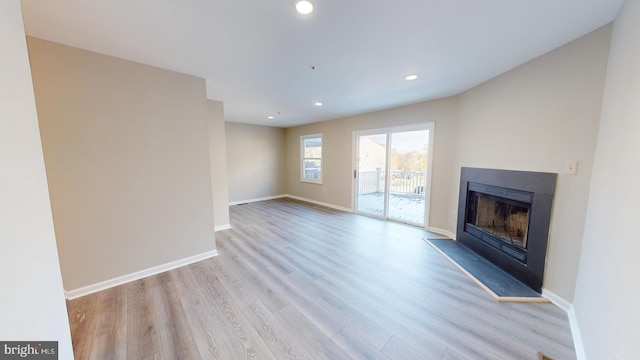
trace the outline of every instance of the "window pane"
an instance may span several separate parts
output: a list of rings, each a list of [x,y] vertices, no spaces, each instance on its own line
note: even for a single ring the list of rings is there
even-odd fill
[[[308,138],[304,139],[304,158],[321,158],[321,152],[322,146],[320,137],[315,137],[313,138]]]
[[[321,147],[305,147],[304,152],[304,157],[307,158],[321,158]]]
[[[302,149],[301,153],[302,163],[301,180],[309,180],[313,182],[321,182],[322,178],[322,135],[312,135],[310,136],[301,136],[301,143]]]
[[[309,179],[314,179],[318,180],[322,177],[320,177],[321,173],[321,160],[317,160],[305,159],[304,164],[304,178]]]
[[[310,138],[305,138],[304,143],[306,148],[307,147],[321,147],[321,137],[312,137]]]

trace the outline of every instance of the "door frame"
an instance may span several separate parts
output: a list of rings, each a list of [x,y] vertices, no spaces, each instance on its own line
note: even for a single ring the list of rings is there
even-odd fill
[[[397,222],[398,220],[388,218],[390,169],[391,161],[391,147],[392,133],[397,132],[428,130],[428,148],[425,190],[424,191],[425,199],[424,222],[423,227],[428,230],[429,224],[429,218],[431,199],[431,193],[433,161],[435,122],[425,122],[420,123],[364,130],[353,131],[352,137],[352,208],[354,213],[384,220],[393,221]],[[358,211],[358,180],[359,176],[358,169],[358,142],[358,137],[368,135],[381,134],[383,133],[387,134],[387,140],[385,172],[384,214],[383,216],[361,212]]]
[[[390,147],[389,146],[390,136],[387,128],[376,129],[357,131],[353,131],[353,135],[352,148],[353,152],[352,157],[352,207],[354,213],[371,217],[383,220],[387,220],[388,196],[387,188],[388,180],[388,172]],[[387,138],[385,152],[385,177],[384,208],[383,215],[381,216],[374,214],[362,212],[358,211],[358,189],[359,169],[358,167],[359,163],[358,159],[359,151],[358,144],[359,146],[358,136],[376,135],[379,134],[386,134]]]

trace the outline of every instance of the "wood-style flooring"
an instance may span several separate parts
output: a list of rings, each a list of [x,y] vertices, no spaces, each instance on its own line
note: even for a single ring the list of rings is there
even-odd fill
[[[68,302],[75,359],[399,359],[461,360],[466,359],[538,359],[538,351],[556,360],[576,359],[567,314],[552,304],[520,303],[498,303],[422,240],[427,232],[417,228],[283,199],[230,207],[232,229],[215,233],[219,256],[174,270],[79,298]]]

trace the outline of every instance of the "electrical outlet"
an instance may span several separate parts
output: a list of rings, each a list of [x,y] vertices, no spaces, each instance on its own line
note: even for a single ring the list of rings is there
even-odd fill
[[[452,216],[453,218],[457,218],[457,211],[455,210],[453,211],[452,212]]]

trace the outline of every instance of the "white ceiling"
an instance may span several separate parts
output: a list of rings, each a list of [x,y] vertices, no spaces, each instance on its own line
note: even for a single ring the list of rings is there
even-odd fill
[[[612,21],[624,0],[315,0],[315,12],[305,17],[295,12],[292,0],[21,0],[27,35],[201,77],[207,80],[207,97],[225,102],[225,119],[229,121],[286,127],[407,104],[457,94],[566,43]],[[420,79],[409,82],[403,78],[412,73],[420,74]],[[314,107],[316,101],[324,102],[324,107]]]

